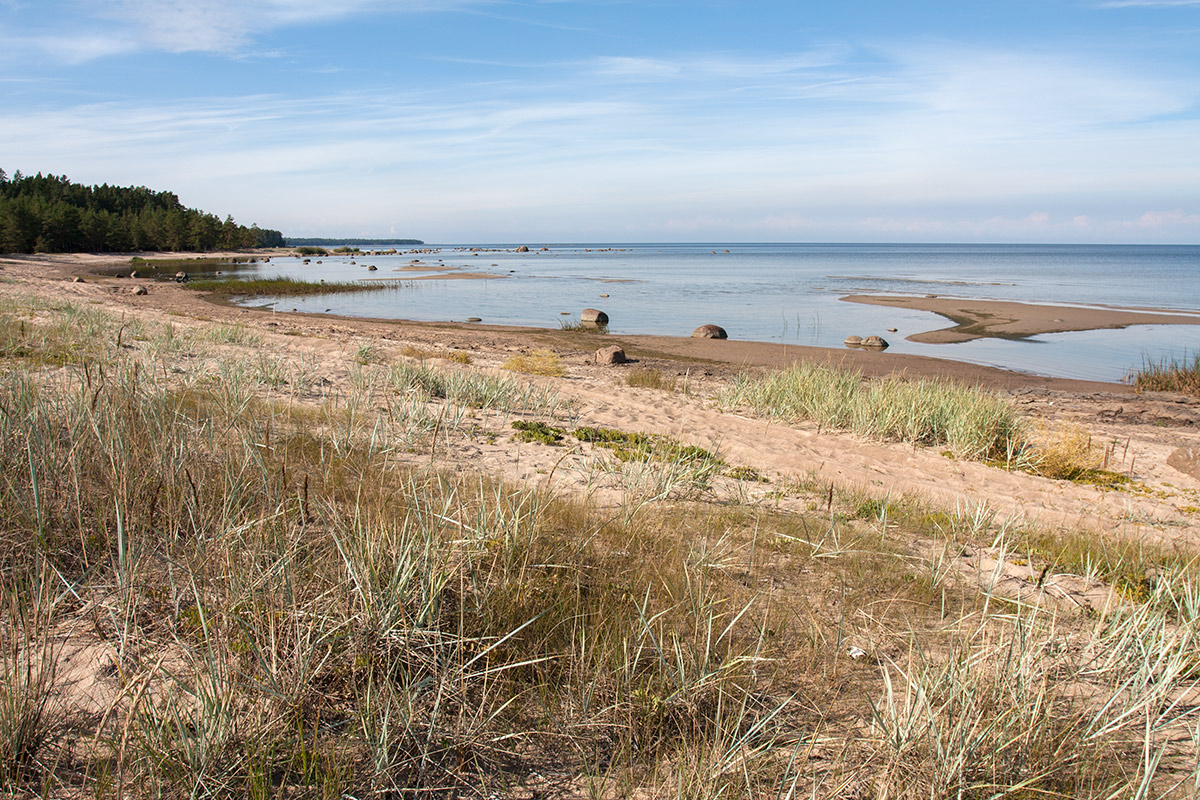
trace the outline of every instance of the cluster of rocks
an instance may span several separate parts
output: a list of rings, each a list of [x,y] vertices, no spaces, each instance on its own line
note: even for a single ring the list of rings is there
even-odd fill
[[[612,345],[596,350],[593,357],[596,363],[610,365],[626,363],[628,359],[622,348],[616,345]],[[609,323],[609,317],[605,312],[594,308],[586,308],[581,312],[580,321],[586,327],[602,328]],[[703,338],[724,340],[728,338],[727,332],[721,327],[713,324],[706,324],[695,329],[691,334],[691,338]]]
[[[847,347],[854,348],[881,350],[889,348],[889,343],[880,336],[874,335],[863,337],[856,335],[850,335],[843,341]]]

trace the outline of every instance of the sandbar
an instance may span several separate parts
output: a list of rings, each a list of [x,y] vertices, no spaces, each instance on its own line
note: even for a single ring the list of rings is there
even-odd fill
[[[1164,324],[1200,325],[1200,314],[1152,309],[1137,310],[1125,308],[1047,305],[1010,301],[982,300],[935,296],[851,295],[839,299],[851,302],[932,312],[954,322],[952,326],[913,334],[906,337],[909,341],[938,344],[963,342],[983,338],[1021,339],[1041,334],[1102,329],[1118,329],[1135,325]]]

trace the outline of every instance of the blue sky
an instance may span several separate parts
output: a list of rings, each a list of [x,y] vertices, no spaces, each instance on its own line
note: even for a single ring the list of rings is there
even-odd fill
[[[0,0],[0,168],[66,174],[75,180],[176,190],[185,204],[300,236],[413,236],[432,242],[651,241],[791,241],[1200,242],[1200,0],[833,2],[604,0]]]

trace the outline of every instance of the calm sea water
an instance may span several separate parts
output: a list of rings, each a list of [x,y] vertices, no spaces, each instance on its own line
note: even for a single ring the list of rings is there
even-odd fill
[[[436,254],[380,256],[326,256],[307,265],[291,257],[248,266],[238,274],[332,280],[399,279],[393,288],[367,293],[246,301],[256,305],[275,303],[280,310],[433,321],[480,317],[487,323],[555,327],[587,307],[601,308],[610,316],[612,333],[687,335],[700,324],[718,323],[737,339],[837,347],[848,334],[881,334],[892,344],[888,352],[943,357],[1046,375],[1116,381],[1143,362],[1200,353],[1200,326],[1135,326],[1129,329],[1044,335],[1018,341],[989,339],[940,346],[906,341],[905,335],[950,325],[934,314],[846,303],[838,299],[852,293],[928,294],[1063,304],[1102,304],[1200,311],[1200,246],[749,244],[608,244],[604,245],[551,245],[548,251],[513,252],[514,245],[497,245],[482,253],[442,244]],[[495,275],[491,280],[403,280],[419,273],[400,270],[416,258],[426,263]]]

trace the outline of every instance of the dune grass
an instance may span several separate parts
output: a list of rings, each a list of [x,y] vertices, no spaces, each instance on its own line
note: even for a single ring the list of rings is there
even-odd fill
[[[1129,380],[1137,391],[1168,391],[1200,396],[1200,352],[1189,357],[1185,356],[1177,359],[1165,359],[1158,361],[1146,361],[1130,375]]]
[[[678,381],[675,375],[665,375],[662,371],[650,368],[640,367],[629,370],[626,376],[626,384],[632,387],[647,388],[670,392],[675,391]]]
[[[1009,401],[991,392],[943,380],[910,380],[898,375],[866,380],[857,372],[814,365],[800,365],[755,377],[743,376],[717,398],[724,408],[745,407],[757,415],[795,421],[810,420],[824,427],[850,430],[866,437],[950,448],[958,457],[984,459],[1008,456],[1023,439],[1023,422]]]
[[[1079,615],[1007,603],[991,585],[955,579],[954,566],[913,546],[930,531],[847,518],[834,503],[808,514],[673,499],[631,515],[483,475],[407,465],[396,457],[430,421],[383,404],[454,397],[465,405],[553,410],[555,404],[518,391],[515,379],[456,377],[456,370],[367,365],[333,410],[264,397],[252,367],[233,362],[189,384],[117,344],[121,321],[60,310],[43,319],[30,351],[0,366],[0,788],[14,795],[69,796],[432,797],[627,796],[710,798],[879,797],[1183,797],[1197,787],[1197,708],[1184,701],[1195,684],[1200,585],[1186,568],[1161,574],[1144,601]],[[63,653],[82,646],[96,653],[94,712],[80,713],[81,696]],[[39,358],[37,348],[78,343],[86,331],[98,344],[65,371]],[[597,428],[590,438],[637,448],[639,441]]]

